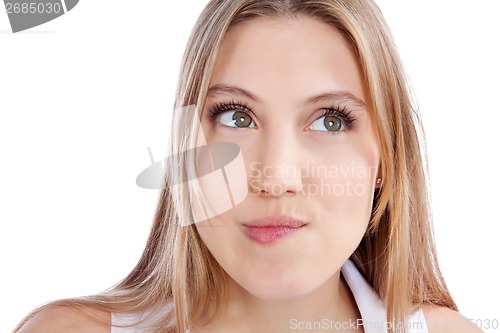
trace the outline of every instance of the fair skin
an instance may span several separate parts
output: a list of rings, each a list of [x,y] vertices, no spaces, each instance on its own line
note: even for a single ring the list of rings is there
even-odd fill
[[[302,321],[319,321],[323,318],[344,322],[360,316],[345,283],[340,276],[340,267],[356,249],[368,226],[380,157],[377,138],[366,102],[367,96],[361,71],[353,51],[336,30],[325,24],[306,18],[290,20],[265,18],[247,21],[232,28],[224,39],[215,65],[202,123],[207,142],[234,142],[240,146],[245,162],[250,193],[242,203],[222,214],[196,225],[202,239],[229,277],[229,293],[223,313],[219,319],[195,332],[254,332],[258,331],[289,332],[291,319]],[[241,224],[257,218],[280,214],[298,217],[309,224],[291,235],[265,246],[250,239],[241,229]],[[237,113],[246,120],[242,124],[230,123],[235,112],[243,110],[242,104],[252,113]],[[229,105],[217,118],[211,117],[209,110],[222,103]],[[337,110],[327,120],[323,113],[330,108]],[[324,125],[331,120],[335,126]],[[346,110],[345,116],[338,110]],[[349,124],[348,116],[354,119]]]
[[[321,176],[310,173],[278,174],[278,166],[291,165],[300,171],[314,164],[376,171],[380,160],[378,143],[369,109],[358,101],[367,101],[367,94],[360,68],[353,51],[337,31],[328,25],[303,17],[293,19],[260,18],[243,22],[230,30],[225,38],[215,66],[211,87],[232,86],[252,93],[254,99],[232,90],[213,92],[208,96],[202,123],[207,141],[225,141],[238,143],[244,156],[249,190],[247,198],[238,206],[220,215],[196,225],[202,239],[229,276],[229,292],[221,315],[207,325],[193,329],[191,333],[220,332],[290,332],[289,322],[291,318],[310,321],[326,318],[337,321],[356,320],[360,315],[352,295],[340,273],[340,267],[355,249],[368,225],[377,172]],[[44,310],[24,326],[20,333],[73,332],[105,333],[110,331],[110,326],[94,323],[77,310]],[[241,232],[240,223],[272,214],[285,214],[299,217],[309,223],[300,230],[269,245],[258,244]],[[445,308],[426,306],[424,310],[430,333],[452,332],[436,322],[453,321],[463,325],[454,325],[453,332],[482,332],[457,312]],[[247,126],[252,119],[251,128],[227,128],[236,110],[227,111],[216,118],[208,118],[208,110],[216,104],[242,103],[252,110],[250,118],[237,114]],[[323,111],[331,106],[348,110],[354,119],[352,126],[347,127],[345,117],[328,118],[335,126],[325,127]],[[320,184],[326,184],[323,189],[341,184],[344,191],[311,194],[311,189]],[[93,314],[109,322],[110,313],[93,310]],[[330,100],[309,98],[331,92]],[[348,195],[348,185],[364,190]],[[258,173],[266,166],[272,166],[268,174]]]

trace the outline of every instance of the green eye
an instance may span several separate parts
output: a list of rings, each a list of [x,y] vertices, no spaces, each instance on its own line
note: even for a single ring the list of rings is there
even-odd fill
[[[251,128],[256,127],[253,123],[252,119],[248,113],[241,111],[227,111],[222,114],[219,118],[219,122],[226,126],[230,127]]]
[[[328,116],[323,116],[314,121],[310,128],[313,130],[322,131],[336,132],[343,131],[344,129],[344,124],[341,118],[337,116],[327,115]]]

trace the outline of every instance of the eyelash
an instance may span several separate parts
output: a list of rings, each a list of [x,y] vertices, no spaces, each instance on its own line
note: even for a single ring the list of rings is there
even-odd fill
[[[222,102],[216,104],[208,110],[209,114],[209,119],[212,121],[216,121],[219,116],[220,115],[225,112],[232,111],[239,111],[244,112],[251,116],[253,113],[249,107],[243,103],[232,101],[228,103]],[[352,115],[352,111],[349,111],[345,106],[341,108],[339,107],[333,106],[324,110],[321,116],[315,119],[315,121],[323,117],[331,115],[336,116],[341,118],[346,129],[348,130],[352,129],[356,118]]]
[[[241,111],[246,113],[251,116],[252,112],[248,106],[247,106],[243,103],[239,103],[232,101],[229,103],[225,103],[223,102],[215,104],[212,108],[209,109],[210,117],[211,120],[216,120],[219,115],[225,112],[230,111]]]
[[[349,130],[353,128],[354,123],[357,119],[353,116],[352,111],[348,110],[345,106],[341,108],[333,106],[333,107],[327,109],[323,112],[321,116],[315,119],[316,120],[322,118],[322,117],[331,115],[335,116],[340,117],[343,121],[344,126]]]

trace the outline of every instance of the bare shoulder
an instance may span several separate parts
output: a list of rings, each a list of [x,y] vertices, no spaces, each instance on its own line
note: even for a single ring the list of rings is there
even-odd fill
[[[38,312],[25,323],[17,333],[104,333],[109,333],[111,329],[110,325],[111,317],[111,313],[88,308],[80,309],[82,310],[66,307],[54,307],[42,309]]]
[[[423,309],[429,333],[483,333],[483,331],[476,326],[472,321],[458,312],[445,307],[432,305],[425,305]]]

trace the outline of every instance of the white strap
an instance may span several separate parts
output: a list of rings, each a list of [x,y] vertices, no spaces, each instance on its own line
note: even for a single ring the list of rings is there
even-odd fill
[[[354,297],[360,313],[361,314],[363,326],[365,333],[387,333],[386,307],[380,299],[378,295],[368,283],[350,260],[347,260],[342,267],[342,273]]]

